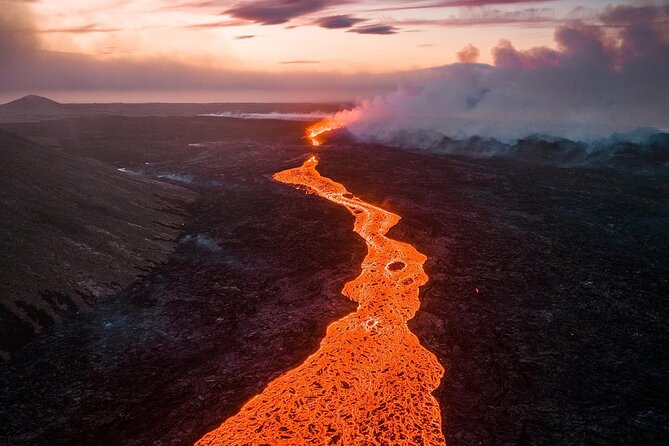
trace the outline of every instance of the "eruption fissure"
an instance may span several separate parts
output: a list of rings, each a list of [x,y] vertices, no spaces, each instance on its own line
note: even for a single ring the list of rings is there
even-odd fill
[[[317,147],[321,145],[321,142],[319,138],[322,134],[335,130],[341,127],[332,119],[325,119],[307,128],[306,134],[309,141],[312,146]]]
[[[348,209],[355,218],[354,229],[366,242],[368,251],[359,276],[344,285],[343,294],[359,303],[357,311],[331,324],[318,350],[301,365],[272,381],[263,392],[246,403],[237,414],[225,421],[220,427],[204,436],[196,445],[293,445],[302,444],[325,445],[445,445],[438,402],[432,394],[443,376],[444,370],[434,355],[422,346],[406,324],[419,308],[419,287],[429,280],[423,269],[426,257],[409,244],[387,238],[384,234],[400,220],[399,216],[368,203],[349,193],[343,185],[321,176],[316,169],[318,161],[314,155],[298,167],[274,174],[274,180],[299,187],[305,187],[311,192]]]

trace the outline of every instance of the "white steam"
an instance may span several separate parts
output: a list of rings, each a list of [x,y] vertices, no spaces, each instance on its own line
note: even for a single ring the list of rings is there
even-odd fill
[[[276,120],[303,121],[308,122],[322,119],[330,115],[319,111],[313,111],[315,112],[303,113],[296,112],[294,113],[283,113],[279,112],[259,113],[228,112],[224,112],[200,115],[200,116],[233,118],[242,119],[252,119],[263,120],[267,119]]]
[[[660,129],[669,127],[669,46],[666,33],[653,25],[654,16],[650,22],[621,24],[616,35],[579,22],[558,28],[555,35],[558,49],[536,48],[526,51],[518,51],[507,41],[502,41],[493,51],[495,66],[476,64],[456,64],[433,70],[420,80],[403,85],[394,93],[363,102],[356,108],[338,113],[333,119],[362,141],[377,142],[394,145],[412,145],[425,148],[445,136],[459,140],[477,136],[509,142],[534,134],[566,138],[577,141],[589,141],[645,127]]]

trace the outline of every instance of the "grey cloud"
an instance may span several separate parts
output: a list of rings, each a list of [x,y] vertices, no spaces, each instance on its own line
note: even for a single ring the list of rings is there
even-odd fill
[[[232,17],[266,25],[272,25],[286,23],[292,19],[322,10],[328,7],[343,3],[343,0],[257,0],[241,3],[226,10],[225,13],[231,15]]]
[[[448,8],[451,7],[476,8],[480,8],[489,6],[506,5],[533,3],[533,4],[553,1],[555,0],[445,0],[441,1],[410,1],[402,2],[396,6],[392,6],[376,8],[371,10],[373,12],[393,11],[417,9]]]
[[[544,26],[555,26],[558,22],[555,16],[554,10],[545,8],[529,8],[529,9],[510,11],[504,11],[496,9],[468,10],[461,11],[460,15],[451,17],[435,19],[406,19],[395,22],[402,25],[413,25],[455,27],[471,26],[494,25]]]
[[[329,16],[316,19],[313,23],[321,27],[329,29],[350,28],[358,23],[366,21],[366,19],[359,18],[353,17],[349,15],[336,15],[332,16]]]
[[[493,5],[506,5],[526,3],[537,3],[553,1],[554,0],[453,0],[451,1],[447,0],[445,1],[435,2],[434,4],[441,6],[448,7],[481,7]]]
[[[389,25],[381,24],[373,25],[360,26],[352,28],[347,32],[352,32],[360,34],[365,34],[388,35],[395,34],[400,30],[397,27]]]
[[[644,6],[622,5],[613,7],[609,5],[600,16],[601,21],[606,24],[616,25],[647,24],[653,22],[661,15],[666,14],[666,8],[648,5]]]

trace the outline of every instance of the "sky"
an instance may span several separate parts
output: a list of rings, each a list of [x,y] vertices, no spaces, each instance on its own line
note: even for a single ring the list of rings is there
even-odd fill
[[[363,1],[337,0],[87,0],[0,0],[0,101],[22,93],[48,93],[62,100],[78,101],[111,100],[140,101],[144,100],[183,101],[229,100],[306,101],[359,99],[391,90],[411,72],[457,63],[495,64],[495,50],[504,40],[520,51],[543,47],[557,49],[556,28],[577,21],[615,32],[619,24],[602,22],[602,17],[620,7],[627,16],[652,7],[666,17],[667,2],[618,0],[407,0]]]

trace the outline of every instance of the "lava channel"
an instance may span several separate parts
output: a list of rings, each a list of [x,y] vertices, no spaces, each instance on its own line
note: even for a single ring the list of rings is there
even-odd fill
[[[345,284],[342,294],[359,303],[357,311],[331,324],[318,350],[299,366],[272,381],[263,392],[246,403],[239,412],[199,440],[196,445],[381,445],[445,445],[439,406],[432,393],[439,384],[444,372],[436,357],[421,345],[406,323],[419,309],[419,287],[429,280],[423,269],[426,257],[409,244],[387,238],[384,234],[400,220],[399,216],[365,202],[349,193],[343,185],[321,176],[316,169],[318,161],[313,155],[302,166],[276,173],[274,180],[303,188],[346,208],[355,216],[354,231],[367,241],[368,253],[362,264],[362,272],[357,278]]]

